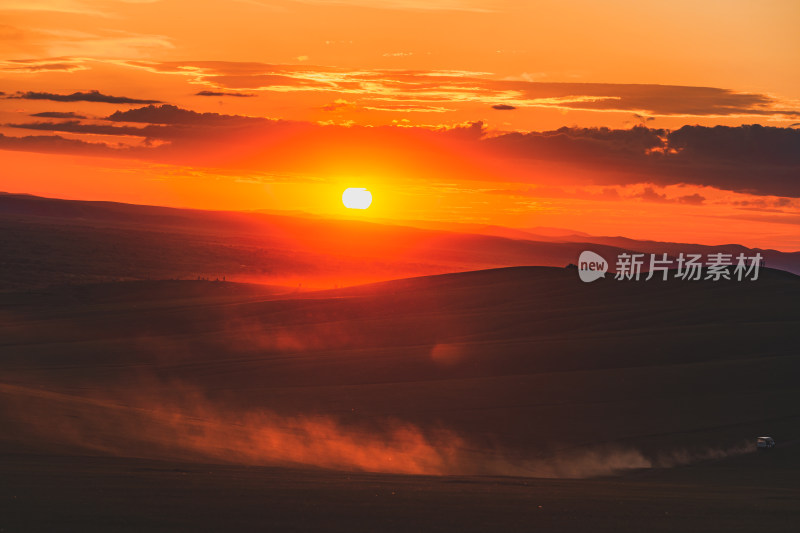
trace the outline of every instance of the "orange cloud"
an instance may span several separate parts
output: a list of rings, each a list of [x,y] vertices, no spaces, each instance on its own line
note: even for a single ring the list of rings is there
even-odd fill
[[[753,116],[800,117],[800,112],[771,96],[755,93],[742,93],[723,88],[644,84],[542,82],[502,79],[480,72],[441,70],[391,70],[381,69],[357,70],[311,65],[282,65],[248,62],[154,62],[132,61],[127,64],[157,72],[186,75],[195,82],[218,88],[270,91],[319,91],[340,95],[358,95],[366,101],[437,103],[482,103],[503,110],[525,107],[554,108],[568,110],[633,112],[656,116]],[[425,106],[417,106],[419,110],[425,110]]]

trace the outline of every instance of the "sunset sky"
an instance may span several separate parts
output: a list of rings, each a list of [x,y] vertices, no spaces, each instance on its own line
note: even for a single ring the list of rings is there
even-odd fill
[[[420,220],[455,228],[458,223],[568,228],[593,234],[712,244],[733,243],[792,251],[800,249],[800,3],[794,1],[559,2],[495,0],[253,0],[193,2],[181,0],[4,0],[0,5],[0,191],[58,197],[227,210],[282,210],[410,224]],[[367,187],[375,200],[368,211],[345,210],[340,199],[346,187]]]

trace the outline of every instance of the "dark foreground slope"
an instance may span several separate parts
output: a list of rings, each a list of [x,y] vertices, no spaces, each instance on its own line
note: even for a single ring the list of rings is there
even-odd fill
[[[144,282],[83,286],[0,296],[0,418],[1,516],[18,530],[75,523],[75,529],[151,528],[222,529],[228,521],[237,529],[330,530],[528,530],[537,525],[560,531],[690,530],[750,531],[758,524],[787,532],[797,520],[800,424],[798,277],[767,270],[757,282],[579,282],[573,269],[513,268],[420,278],[312,294],[282,294],[268,288],[216,282]],[[780,447],[768,455],[753,453],[754,438],[762,433],[774,436]]]
[[[120,458],[29,456],[0,456],[0,526],[5,531],[86,531],[109,532],[172,531],[401,532],[585,532],[610,533],[646,531],[656,533],[693,532],[715,533],[796,532],[800,514],[798,507],[797,469],[735,468],[735,475],[724,475],[729,468],[720,463],[696,466],[681,472],[680,479],[662,479],[659,471],[647,476],[580,480],[516,478],[512,477],[416,476],[230,465],[164,462]],[[749,472],[762,473],[755,481]],[[785,473],[794,476],[794,482],[787,481]]]
[[[800,438],[797,428],[798,404],[798,277],[769,270],[756,282],[618,282],[610,279],[583,285],[571,269],[533,268],[504,269],[413,279],[307,295],[277,295],[257,286],[204,282],[144,282],[90,286],[2,297],[2,372],[4,384],[112,400],[133,393],[140,401],[184,394],[183,388],[217,405],[267,410],[281,415],[310,414],[330,416],[346,424],[359,425],[390,417],[428,428],[444,427],[482,445],[490,443],[532,453],[605,443],[650,447],[735,444],[759,433],[775,433],[777,439]]]

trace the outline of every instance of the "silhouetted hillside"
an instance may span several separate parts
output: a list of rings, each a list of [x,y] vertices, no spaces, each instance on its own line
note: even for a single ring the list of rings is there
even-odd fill
[[[0,290],[26,289],[46,286],[127,280],[211,278],[319,289],[413,276],[519,265],[563,266],[576,261],[581,251],[589,248],[609,259],[613,266],[617,253],[628,250],[724,252],[735,253],[747,250],[741,246],[715,247],[637,242],[614,243],[554,242],[550,236],[547,241],[439,231],[364,222],[249,213],[199,211],[112,203],[56,200],[16,195],[0,195],[0,247],[8,251],[0,260]],[[761,250],[769,266],[800,273],[800,254]]]

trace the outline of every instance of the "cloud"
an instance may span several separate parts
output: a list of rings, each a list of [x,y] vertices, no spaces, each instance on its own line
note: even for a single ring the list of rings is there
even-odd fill
[[[61,26],[52,27],[48,24],[31,26],[13,15],[9,22],[17,20],[16,25],[0,24],[0,36],[6,57],[38,58],[36,59],[12,59],[0,61],[0,70],[11,72],[69,71],[87,69],[83,64],[99,60],[115,64],[122,58],[129,60],[136,58],[151,57],[161,51],[176,48],[170,37],[163,35],[139,33],[118,29],[105,28],[97,25]],[[104,0],[107,6],[110,0]]]
[[[636,122],[642,125],[646,125],[647,122],[655,121],[655,117],[641,115],[637,113],[634,113],[633,116],[636,120]],[[626,125],[630,121],[625,121]]]
[[[204,90],[198,92],[194,94],[197,96],[204,96],[221,97],[225,96],[238,97],[253,97],[257,96],[256,94],[248,93],[235,92],[213,91]]]
[[[692,205],[701,205],[705,202],[706,198],[699,194],[695,194],[672,197],[667,196],[667,194],[659,193],[651,186],[647,186],[641,191],[636,191],[632,193],[626,192],[624,188],[621,195],[617,188],[607,187],[579,187],[569,190],[559,187],[539,185],[523,189],[500,189],[483,191],[490,194],[526,198],[542,198],[577,199],[599,201],[617,201],[629,198],[637,198],[645,201],[659,203],[672,203]],[[629,188],[636,188],[636,185],[630,185]]]
[[[78,155],[109,156],[122,156],[126,151],[121,148],[113,148],[104,143],[93,143],[75,139],[67,139],[57,135],[41,136],[10,137],[0,133],[0,150],[7,150],[50,153],[56,153]]]
[[[173,105],[165,104],[158,106],[154,105],[122,111],[117,111],[105,118],[105,120],[120,122],[134,122],[154,124],[200,124],[204,125],[237,124],[264,124],[268,119],[238,115],[227,115],[209,112],[201,113],[180,108]]]
[[[89,2],[85,2],[78,0],[28,0],[24,1],[12,0],[7,0],[0,6],[0,10],[46,12],[73,14],[107,17],[112,16],[107,12],[92,8]]]
[[[185,149],[190,152],[196,148],[197,143],[209,142],[217,145],[211,149],[216,149],[234,138],[271,134],[281,127],[285,129],[290,122],[259,117],[213,113],[201,113],[167,104],[146,106],[123,111],[119,110],[101,119],[107,123],[86,123],[79,120],[69,120],[61,122],[44,122],[12,123],[3,125],[10,128],[65,132],[80,134],[128,136],[143,137],[150,140],[170,141],[174,143],[176,150]],[[118,123],[138,123],[146,126],[118,125]],[[77,118],[80,116],[68,117],[69,113],[52,118]]]
[[[562,83],[526,82],[522,84],[509,81],[505,87],[519,91],[522,100],[547,106],[566,107],[571,109],[629,111],[642,115],[724,116],[737,115],[767,115],[800,116],[797,110],[781,108],[775,99],[766,95],[754,93],[741,93],[722,88],[642,84]]]
[[[82,70],[89,68],[82,64],[82,60],[70,59],[47,59],[45,60],[10,60],[0,61],[0,71],[11,73],[27,73],[50,72],[72,72]]]
[[[699,194],[695,193],[696,194],[681,196],[676,199],[678,203],[693,205],[699,205],[703,204],[706,198]]]
[[[149,137],[154,135],[148,135],[147,131],[143,128],[97,124],[85,124],[81,123],[77,120],[70,120],[65,122],[40,122],[16,124],[14,123],[4,124],[5,127],[24,129],[78,133],[102,135],[119,135]]]
[[[334,112],[346,110],[354,110],[358,108],[357,104],[354,102],[350,102],[344,99],[338,99],[333,102],[321,106],[322,110],[330,112]]]
[[[635,196],[645,201],[661,203],[668,202],[666,195],[655,192],[652,187],[646,187],[642,193]]]
[[[203,96],[243,96],[242,91],[266,91],[281,92],[298,91],[326,93],[331,100],[358,100],[361,108],[379,111],[441,112],[469,104],[485,105],[497,110],[512,110],[519,107],[625,113],[644,124],[661,117],[768,117],[784,119],[800,117],[800,110],[794,108],[792,102],[784,102],[768,94],[740,92],[728,88],[645,84],[546,82],[523,79],[499,79],[490,73],[452,70],[353,69],[309,64],[275,64],[256,62],[212,61],[178,61],[164,62],[130,59],[126,60],[108,59],[113,65],[142,69],[154,73],[186,76],[191,83],[203,84],[209,88],[195,94]],[[0,72],[70,71],[87,68],[85,57],[98,57],[87,52],[77,56],[0,62]],[[107,51],[111,45],[102,39],[118,39],[143,46],[159,42],[160,36],[102,35],[97,47]],[[71,42],[95,37],[65,33],[52,36]],[[115,52],[114,57],[132,56]]]
[[[606,184],[624,184],[648,182],[661,186],[685,183],[714,187],[730,191],[764,195],[800,197],[800,182],[796,177],[800,172],[800,131],[794,129],[748,125],[736,127],[718,126],[711,128],[699,126],[686,126],[674,131],[648,128],[640,125],[626,130],[614,130],[606,128],[562,128],[550,132],[509,133],[485,139],[483,144],[504,157],[566,162],[573,161],[596,172],[596,179]],[[699,201],[690,197],[685,202]]]
[[[166,104],[164,105],[153,105],[122,111],[117,111],[101,120],[108,121],[104,124],[86,123],[76,120],[55,122],[10,123],[3,126],[11,128],[74,133],[78,134],[144,137],[150,141],[158,140],[171,142],[175,152],[184,151],[190,155],[198,150],[199,145],[208,143],[213,146],[203,146],[202,150],[215,152],[234,139],[239,139],[244,143],[246,138],[256,139],[289,131],[290,122],[257,117],[211,113],[201,113]],[[138,123],[146,126],[118,125],[114,123]],[[136,155],[147,156],[144,152]],[[311,123],[305,127],[315,127]],[[131,151],[124,155],[132,155]],[[202,157],[196,153],[195,157]]]
[[[122,57],[128,58],[145,57],[152,55],[154,51],[175,48],[169,37],[161,35],[143,34],[120,30],[96,30],[92,33],[88,32],[64,29],[37,30],[37,40],[50,55],[69,56],[80,58],[106,58],[112,60]]]
[[[479,174],[481,180],[500,179],[541,184],[542,168],[551,168],[553,173],[574,175],[576,180],[601,188],[647,183],[654,187],[687,184],[758,195],[800,198],[800,130],[752,125],[729,127],[686,126],[672,131],[638,125],[629,129],[589,128],[562,128],[553,131],[493,133],[480,121],[441,127],[330,125],[215,113],[202,113],[166,104],[119,110],[104,118],[107,124],[85,123],[78,120],[7,125],[14,128],[139,137],[164,142],[147,149],[118,152],[121,156],[171,161],[195,165],[211,162],[221,168],[253,167],[302,172],[330,169],[332,165],[346,165],[349,172],[362,165],[370,173],[378,170],[367,165],[403,166],[406,173],[454,172],[466,179]],[[644,201],[702,205],[707,199],[699,194],[666,197],[653,188],[638,195]],[[454,167],[456,159],[442,154],[469,153],[493,161],[485,166],[465,165]],[[334,110],[351,105],[347,100],[328,104],[327,109]],[[49,145],[40,139],[30,145],[47,152]],[[364,149],[381,157],[363,158]],[[146,126],[135,127],[118,123],[138,123]],[[54,144],[59,151],[65,149],[63,144]]]
[[[567,159],[577,156],[599,158],[603,159],[628,156],[643,156],[649,151],[663,146],[665,131],[638,126],[627,130],[617,130],[606,128],[571,128],[563,127],[555,131],[537,132],[512,132],[487,139],[486,144],[499,152],[516,157],[527,157],[537,159]]]
[[[668,146],[681,153],[683,157],[711,158],[744,163],[759,163],[773,165],[800,165],[800,131],[784,128],[766,127],[756,124],[738,127],[719,126],[715,127],[685,126],[668,134]]]
[[[674,198],[667,197],[666,194],[657,193],[652,187],[645,187],[644,191],[631,197],[635,198],[639,198],[645,201],[660,203],[677,203],[691,205],[702,205],[706,199],[706,198],[701,195],[696,193],[691,195],[687,195]]]
[[[6,98],[15,99],[40,100],[48,100],[62,102],[75,102],[79,101],[112,103],[117,104],[138,104],[161,103],[156,100],[139,99],[106,95],[101,93],[97,90],[91,90],[88,92],[77,92],[70,94],[59,94],[43,92],[36,92],[30,91],[17,93]]]
[[[233,130],[242,129],[247,123],[218,123],[215,127],[210,123],[197,125],[189,124],[172,124],[168,125],[150,124],[142,127],[128,126],[121,126],[109,124],[83,123],[77,120],[69,120],[62,122],[8,123],[3,125],[10,128],[74,133],[78,134],[141,137],[152,141],[156,140],[167,141],[181,141],[188,142],[192,140],[201,141],[206,138],[217,138],[221,140]],[[220,128],[221,124],[228,128]]]
[[[6,0],[0,6],[0,10],[13,11],[35,11],[88,15],[107,17],[114,17],[112,13],[96,9],[92,6],[99,3],[95,1],[87,0]],[[107,0],[104,2],[98,2],[108,7],[112,3],[139,4],[154,3],[160,0]]]
[[[224,87],[232,89],[269,90],[333,90],[337,88],[333,83],[299,76],[275,74],[263,74],[259,75],[222,75],[214,77],[214,82]]]
[[[194,82],[207,84],[221,89],[242,89],[272,91],[313,91],[330,93],[334,99],[358,99],[363,107],[387,108],[389,104],[417,104],[419,110],[433,103],[480,103],[502,110],[518,107],[532,107],[604,112],[611,111],[634,114],[641,123],[653,120],[658,116],[684,116],[688,117],[729,116],[800,117],[800,111],[771,96],[757,93],[744,93],[724,88],[645,84],[540,82],[523,79],[498,79],[485,72],[434,70],[367,69],[353,70],[336,67],[301,64],[288,65],[251,62],[201,61],[187,62],[127,61],[122,63],[154,72],[186,75]]]
[[[456,109],[438,106],[411,104],[380,104],[376,105],[363,106],[363,109],[377,111],[383,111],[409,113],[413,112],[432,113],[441,113],[454,111]]]
[[[84,119],[88,117],[81,115],[72,112],[61,112],[51,111],[49,112],[42,112],[29,115],[33,117],[49,118],[72,119]]]
[[[434,144],[450,144],[478,139],[485,133],[483,123],[468,123],[434,130],[423,128],[344,126],[211,113],[201,113],[168,105],[150,105],[124,111],[120,110],[102,119],[108,123],[85,123],[77,121],[12,124],[6,127],[44,131],[63,131],[71,134],[137,136],[146,139],[138,146],[119,149],[107,144],[103,154],[154,161],[197,166],[210,166],[220,169],[267,169],[271,171],[314,172],[346,166],[350,172],[373,167],[377,162],[417,173],[453,167],[453,161],[423,159],[418,152],[409,148],[412,144],[428,154]],[[92,148],[80,143],[66,144],[56,136],[22,141],[7,141],[1,148],[48,152],[68,152],[72,148],[75,153],[86,154]],[[381,155],[380,159],[363,157],[365,150]],[[144,127],[135,127],[125,123],[141,123]]]

